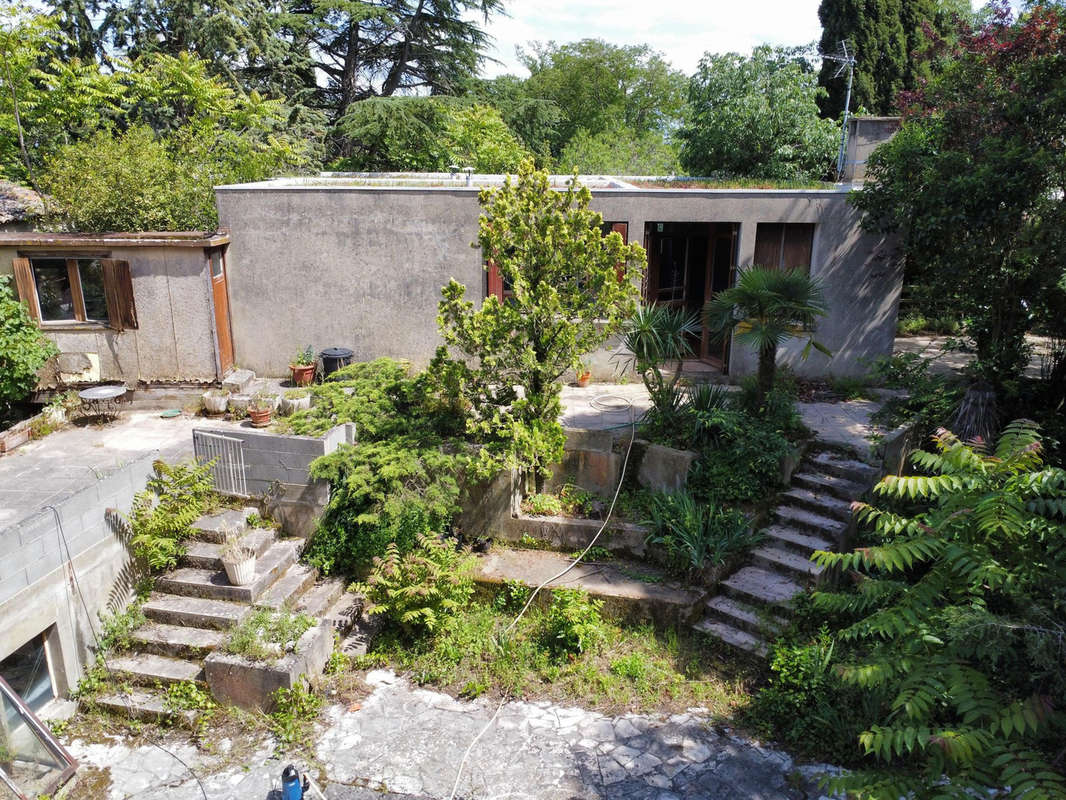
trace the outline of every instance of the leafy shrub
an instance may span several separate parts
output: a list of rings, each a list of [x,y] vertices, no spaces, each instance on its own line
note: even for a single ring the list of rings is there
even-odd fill
[[[281,687],[272,694],[274,707],[270,715],[270,724],[271,732],[280,743],[290,745],[308,739],[312,722],[318,715],[323,704],[323,698],[307,688],[302,682],[290,688]]]
[[[773,425],[772,415],[753,416],[732,408],[726,408],[709,415],[705,423],[705,434],[709,443],[694,462],[688,478],[688,490],[702,501],[719,505],[754,502],[766,499],[775,492],[780,481],[781,461],[790,452],[791,446],[785,434]]]
[[[58,353],[58,349],[52,341],[44,337],[37,325],[29,316],[27,309],[15,296],[9,278],[0,276],[0,424],[8,416],[10,404],[24,399],[36,385],[38,371],[50,357]]]
[[[673,571],[687,575],[699,572],[705,568],[722,564],[731,556],[742,552],[753,546],[760,537],[750,529],[749,519],[737,509],[723,509],[709,503],[701,503],[686,490],[675,493],[660,493],[653,496],[650,518],[643,523],[651,529],[646,541],[658,558]]]
[[[229,653],[247,658],[254,661],[273,661],[290,652],[295,652],[297,642],[304,633],[315,625],[315,619],[305,614],[293,612],[290,608],[284,607],[276,612],[268,608],[257,609],[232,629],[225,643],[225,650]]]
[[[906,390],[907,396],[900,398],[890,398],[873,417],[875,422],[890,429],[906,422],[914,421],[923,437],[949,421],[960,401],[964,391],[962,386],[930,371],[934,359],[922,356],[916,353],[902,353],[876,359],[872,365],[872,373],[881,379],[888,388]]]
[[[434,536],[419,534],[414,548],[406,554],[401,553],[396,543],[389,543],[384,557],[375,558],[370,575],[359,588],[368,598],[368,614],[383,614],[389,622],[398,627],[410,638],[435,633],[449,616],[468,602],[474,591],[472,575],[473,559],[467,554],[458,552],[453,543]]]
[[[532,494],[522,501],[522,510],[529,515],[540,516],[558,516],[562,514],[563,510],[563,505],[561,500],[557,495],[546,493]]]
[[[1048,764],[1061,750],[1061,709],[1066,702],[1066,681],[1061,666],[1066,594],[1066,471],[1043,464],[1041,441],[1032,422],[1018,421],[1007,426],[992,453],[961,442],[945,429],[935,436],[936,452],[915,452],[913,462],[923,475],[885,477],[874,493],[896,505],[891,509],[863,506],[857,516],[870,529],[874,544],[849,553],[816,553],[815,559],[824,566],[854,572],[853,590],[815,593],[814,602],[831,623],[840,614],[859,617],[836,634],[838,641],[850,643],[855,652],[841,671],[845,683],[864,691],[873,688],[891,698],[885,712],[870,718],[858,741],[879,766],[834,780],[834,789],[892,798],[940,785],[946,774],[958,796],[1008,788],[1012,797],[1061,797],[1066,795],[1066,780]]]
[[[507,579],[493,597],[493,607],[497,610],[504,613],[516,613],[522,609],[529,597],[531,590],[528,586],[519,581]]]
[[[163,699],[164,707],[172,711],[194,710],[199,711],[207,711],[215,708],[216,704],[209,689],[204,688],[192,681],[181,681],[167,685]]]
[[[773,648],[770,663],[771,676],[767,685],[758,691],[748,712],[749,718],[769,735],[777,737],[811,757],[833,759],[838,763],[850,761],[857,755],[856,741],[870,715],[878,710],[882,694],[874,690],[863,692],[845,684],[839,675],[840,659],[835,656],[836,642],[824,626],[807,642],[780,641]]]
[[[601,644],[605,637],[605,630],[600,613],[604,601],[590,598],[587,592],[579,589],[553,589],[551,604],[544,618],[543,638],[548,648],[557,655],[575,655],[593,650]]]
[[[395,542],[401,555],[411,549],[419,535],[446,530],[459,509],[460,479],[470,460],[465,444],[455,436],[463,431],[463,418],[454,408],[436,398],[425,375],[409,378],[406,364],[385,358],[351,365],[332,374],[326,382],[312,388],[316,405],[289,418],[289,429],[301,435],[320,435],[339,423],[354,422],[359,444],[341,447],[311,464],[311,475],[331,482],[330,501],[306,552],[306,559],[326,572],[339,571],[351,574],[362,570],[375,557],[384,555],[388,544]]]
[[[122,651],[130,649],[132,645],[132,633],[147,621],[141,607],[145,598],[138,598],[124,610],[116,614],[102,617],[102,629],[99,642],[99,648],[100,652]]]
[[[161,572],[173,568],[184,551],[182,541],[192,533],[192,525],[210,506],[214,498],[213,480],[210,463],[202,464],[188,462],[172,465],[159,460],[153,462],[154,476],[148,482],[148,488],[135,496],[128,519],[131,535],[130,544],[136,557],[144,560],[153,572]]]

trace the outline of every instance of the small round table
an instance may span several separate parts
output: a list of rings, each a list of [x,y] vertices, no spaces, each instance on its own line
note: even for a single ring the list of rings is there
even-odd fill
[[[77,393],[81,403],[80,411],[83,416],[101,416],[113,420],[118,417],[120,400],[127,394],[127,388],[123,385],[103,385],[87,388]]]

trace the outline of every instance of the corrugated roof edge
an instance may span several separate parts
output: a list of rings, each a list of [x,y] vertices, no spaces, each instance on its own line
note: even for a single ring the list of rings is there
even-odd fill
[[[0,246],[47,247],[119,246],[128,247],[211,247],[230,243],[229,231],[224,230],[213,232],[184,231],[172,232],[127,232],[81,233],[19,232],[0,232]]]

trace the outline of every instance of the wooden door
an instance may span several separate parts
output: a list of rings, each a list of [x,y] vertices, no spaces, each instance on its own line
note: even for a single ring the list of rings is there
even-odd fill
[[[230,323],[226,275],[225,252],[222,248],[208,250],[210,272],[220,373],[224,376],[234,365],[234,355]]]

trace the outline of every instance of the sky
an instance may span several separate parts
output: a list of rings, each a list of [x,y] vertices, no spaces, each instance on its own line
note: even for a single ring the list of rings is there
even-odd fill
[[[821,28],[817,13],[820,0],[648,0],[505,0],[506,15],[491,18],[486,30],[495,39],[487,54],[501,63],[485,62],[481,73],[487,77],[508,73],[528,76],[515,55],[515,46],[525,46],[531,40],[565,42],[588,38],[601,38],[615,44],[648,44],[664,53],[673,66],[688,74],[693,73],[703,52],[749,52],[757,44],[802,45],[820,38]]]

